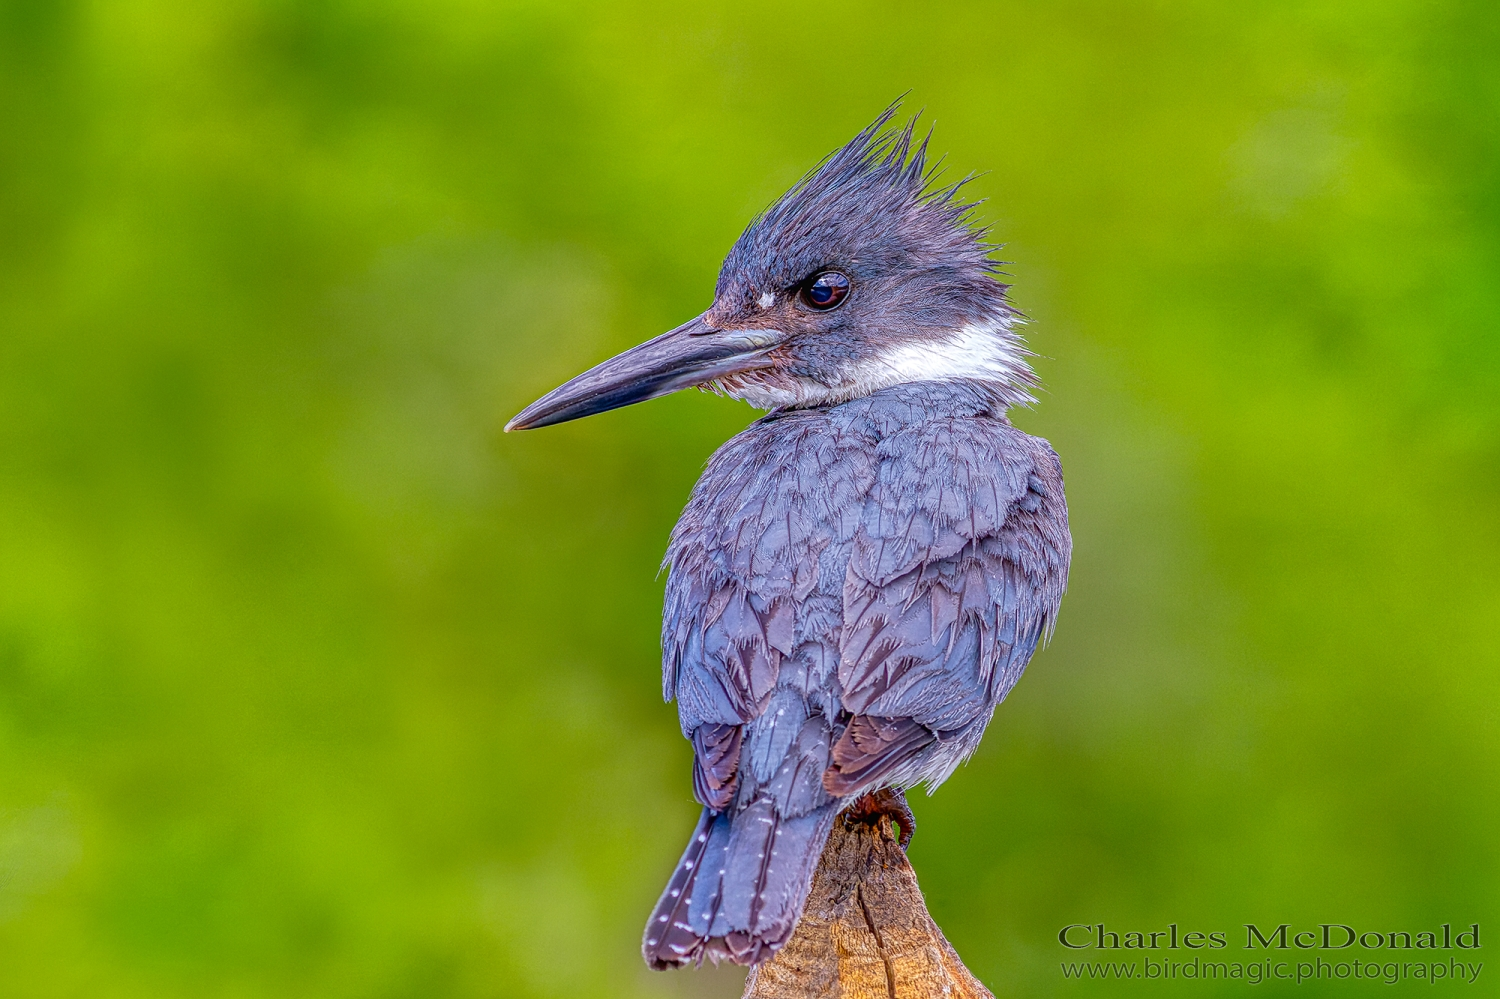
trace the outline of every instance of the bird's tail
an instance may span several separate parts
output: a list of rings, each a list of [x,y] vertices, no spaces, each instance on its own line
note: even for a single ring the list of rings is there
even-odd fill
[[[816,867],[839,806],[835,801],[796,817],[782,817],[771,798],[761,797],[741,809],[718,812],[705,808],[690,841],[646,927],[643,949],[646,962],[656,970],[700,961],[705,957],[751,966],[765,960],[791,936],[808,893]]]

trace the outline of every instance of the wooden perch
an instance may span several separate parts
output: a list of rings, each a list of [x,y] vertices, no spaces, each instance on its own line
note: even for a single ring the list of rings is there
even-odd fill
[[[769,960],[750,972],[743,999],[993,999],[993,995],[966,968],[930,916],[903,847],[893,831],[890,802],[872,802],[868,795],[840,814],[822,854],[800,922],[790,940]],[[910,819],[902,830],[903,838],[910,838]]]

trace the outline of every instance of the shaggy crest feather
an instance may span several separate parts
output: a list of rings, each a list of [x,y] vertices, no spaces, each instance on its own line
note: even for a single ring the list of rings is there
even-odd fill
[[[941,187],[932,187],[941,164],[928,169],[926,161],[932,130],[913,148],[916,116],[899,128],[887,128],[901,108],[897,101],[845,145],[827,157],[749,225],[726,258],[715,295],[722,296],[732,287],[736,272],[765,257],[813,242],[822,256],[832,258],[844,246],[878,247],[882,256],[917,250],[917,259],[901,254],[902,265],[969,266],[997,275],[999,264],[989,257],[999,247],[986,241],[988,227],[974,224],[973,214],[983,200],[962,201],[958,194],[974,175]],[[805,253],[785,262],[788,277],[801,277],[810,263]]]

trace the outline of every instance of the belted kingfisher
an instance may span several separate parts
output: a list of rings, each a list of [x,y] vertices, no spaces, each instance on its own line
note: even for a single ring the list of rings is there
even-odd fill
[[[710,309],[682,325],[598,365],[527,406],[505,429],[545,427],[697,385],[770,411],[713,454],[668,542],[663,637],[663,696],[677,701],[682,731],[694,749],[692,788],[704,811],[647,926],[642,950],[653,969],[714,958],[756,965],[792,935],[836,813],[872,791],[904,810],[900,792],[924,782],[933,789],[974,751],[993,713],[1053,627],[1067,579],[1071,546],[1060,461],[1048,443],[1012,427],[1007,408],[1034,402],[1035,377],[989,243],[956,185],[933,187],[925,139],[913,149],[913,122],[891,129],[895,104],[750,223],[724,261]]]

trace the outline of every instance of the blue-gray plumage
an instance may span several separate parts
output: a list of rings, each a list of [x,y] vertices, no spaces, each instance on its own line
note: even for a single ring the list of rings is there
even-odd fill
[[[700,317],[589,371],[527,407],[511,427],[542,426],[701,384],[772,410],[713,455],[671,537],[663,628],[663,689],[694,749],[693,790],[705,811],[646,929],[643,952],[654,968],[719,957],[756,964],[790,938],[835,815],[862,794],[942,782],[974,750],[991,716],[1053,625],[1066,581],[1071,548],[1060,463],[1049,445],[1010,426],[1006,408],[1029,401],[1034,380],[986,245],[952,187],[928,190],[923,144],[911,151],[911,128],[884,133],[893,107],[750,226],[725,261],[712,307]]]

